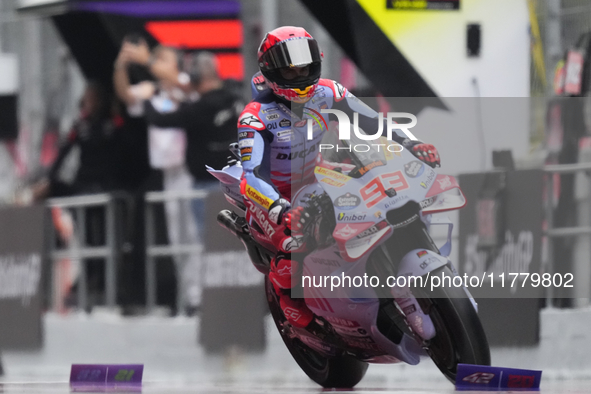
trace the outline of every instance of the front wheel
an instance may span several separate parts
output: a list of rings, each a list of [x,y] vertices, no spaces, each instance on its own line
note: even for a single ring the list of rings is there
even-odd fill
[[[427,351],[435,364],[448,380],[455,384],[458,363],[481,365],[491,365],[490,352],[487,338],[477,313],[463,288],[452,287],[422,288],[422,293],[419,302],[425,313],[428,313],[432,320],[436,331],[436,336],[429,341]],[[432,272],[431,275],[443,275],[453,277],[451,270],[447,267],[442,267]]]
[[[325,388],[351,388],[361,381],[365,374],[369,364],[347,356],[327,357],[310,348],[299,339],[289,337],[283,330],[283,326],[285,319],[280,307],[272,285],[267,277],[265,277],[265,286],[267,299],[272,317],[285,344],[294,359],[307,376],[315,382]]]

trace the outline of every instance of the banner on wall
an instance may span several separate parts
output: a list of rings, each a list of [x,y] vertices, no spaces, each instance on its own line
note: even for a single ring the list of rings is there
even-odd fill
[[[204,240],[205,253],[202,255],[205,268],[203,273],[204,287],[201,305],[199,335],[199,342],[208,353],[223,353],[233,346],[249,351],[263,351],[266,344],[264,317],[268,310],[265,300],[265,293],[263,285],[263,275],[257,271],[250,261],[244,246],[237,238],[219,225],[216,218],[219,211],[233,208],[225,199],[221,191],[217,190],[209,193],[205,201],[207,230]]]
[[[44,219],[45,211],[43,206],[19,207],[12,207],[0,209],[0,349],[14,350],[35,349],[42,347],[42,322],[41,318],[42,298],[44,235]]]
[[[459,176],[460,185],[468,203],[459,213],[459,251],[458,272],[462,275],[480,275],[484,272],[494,273],[494,285],[479,288],[471,287],[470,291],[477,301],[479,315],[491,346],[529,346],[539,344],[539,330],[540,322],[539,311],[544,294],[542,285],[534,288],[521,285],[510,286],[508,282],[501,282],[501,272],[508,278],[519,274],[523,278],[525,274],[542,273],[541,264],[543,213],[543,172],[539,170],[521,170],[519,171],[463,174]],[[494,217],[486,213],[488,203],[493,202]],[[489,240],[495,239],[494,246]]]
[[[403,10],[460,10],[460,0],[386,0],[386,9]]]

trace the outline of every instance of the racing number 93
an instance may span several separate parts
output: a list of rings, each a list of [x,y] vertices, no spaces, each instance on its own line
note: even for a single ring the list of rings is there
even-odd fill
[[[401,171],[397,171],[392,173],[383,174],[375,178],[360,190],[360,194],[365,203],[368,208],[371,208],[387,197],[393,197],[393,195],[389,194],[386,189],[392,188],[397,192],[407,189],[409,185]]]

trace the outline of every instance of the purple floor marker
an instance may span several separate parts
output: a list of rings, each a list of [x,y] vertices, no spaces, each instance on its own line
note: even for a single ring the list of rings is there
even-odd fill
[[[478,390],[497,391],[510,389],[517,391],[539,391],[542,371],[520,369],[463,364],[458,364],[456,379],[456,390]]]
[[[112,365],[102,364],[73,364],[71,369],[70,380],[70,386],[73,392],[87,392],[92,391],[96,392],[125,391],[140,392],[142,386],[143,364],[116,364]]]

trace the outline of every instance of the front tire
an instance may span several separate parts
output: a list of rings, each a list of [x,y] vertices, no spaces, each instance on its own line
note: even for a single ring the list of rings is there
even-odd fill
[[[272,285],[267,277],[265,277],[265,288],[270,311],[276,326],[286,346],[294,359],[307,376],[315,382],[325,388],[351,388],[358,384],[364,376],[368,368],[368,364],[348,356],[327,357],[312,349],[297,338],[292,338],[285,334],[282,329],[285,318],[281,310]]]
[[[429,342],[427,352],[435,364],[448,380],[455,384],[458,363],[481,365],[491,365],[490,351],[487,338],[477,313],[463,288],[452,287],[437,287],[432,290],[427,287],[421,289],[421,296],[427,298],[418,298],[424,312],[429,314],[435,327],[436,335]],[[453,277],[453,273],[448,267],[441,267],[430,274],[439,276],[444,275]]]

